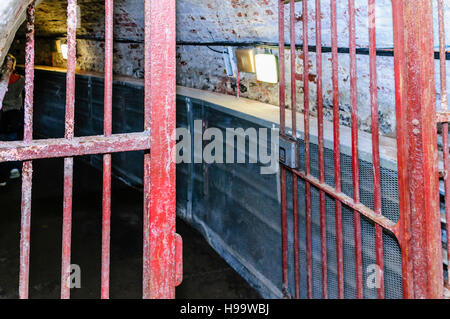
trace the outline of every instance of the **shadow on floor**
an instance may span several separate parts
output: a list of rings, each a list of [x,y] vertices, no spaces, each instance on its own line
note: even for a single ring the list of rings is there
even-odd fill
[[[58,159],[34,161],[33,196],[31,231],[30,281],[30,298],[59,298],[60,286],[61,240],[62,225],[63,159]],[[72,263],[80,265],[82,276],[81,289],[72,289],[71,298],[99,298],[100,294],[101,244],[102,174],[77,158],[74,168],[73,222],[72,231]],[[141,298],[142,280],[142,192],[134,189],[117,180],[112,180],[111,265],[110,294],[111,298]],[[200,234],[181,220],[177,220],[177,231],[184,239],[184,282],[176,291],[177,298],[231,298],[259,298],[258,294],[209,246]],[[18,298],[18,280],[19,256],[21,180],[12,180],[6,187],[0,187],[0,298]]]

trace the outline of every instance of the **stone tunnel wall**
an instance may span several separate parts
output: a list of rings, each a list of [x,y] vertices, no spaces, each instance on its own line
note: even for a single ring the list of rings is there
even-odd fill
[[[177,0],[177,84],[227,94],[237,94],[236,79],[225,74],[222,55],[202,45],[186,45],[181,43],[201,44],[207,42],[226,42],[233,46],[248,42],[278,42],[278,6],[276,0]],[[115,20],[114,73],[142,79],[144,68],[143,58],[144,48],[144,2],[140,0],[115,0]],[[81,15],[80,27],[77,31],[78,40],[77,65],[80,70],[104,72],[104,0],[79,0]],[[66,38],[66,0],[43,0],[36,10],[37,64],[65,67],[65,61],[55,50],[55,39]],[[378,71],[378,86],[381,132],[386,135],[395,135],[395,122],[393,57],[379,55],[377,59]],[[369,62],[368,55],[357,55],[359,124],[361,129],[370,132]],[[241,96],[272,104],[278,105],[278,85],[267,84],[256,81],[256,75],[243,73],[240,88]],[[376,0],[377,48],[393,48],[391,0]],[[339,75],[341,118],[343,124],[349,125],[350,113],[349,54],[339,54]],[[356,43],[358,48],[368,48],[368,9],[366,0],[356,0]],[[348,0],[337,0],[338,29],[338,46],[348,48]],[[331,56],[325,52],[323,56],[323,68],[325,116],[331,118]],[[330,21],[330,7],[328,1],[322,1],[322,46],[331,46]],[[310,93],[312,114],[315,114],[316,85],[315,54],[310,53],[308,61],[310,66]],[[25,29],[22,25],[11,50],[23,62],[25,38]],[[309,1],[309,45],[315,45],[315,1]],[[297,43],[301,44],[303,14],[301,1],[296,6],[296,25]],[[297,82],[298,101],[296,107],[301,112],[303,105],[302,82]],[[303,73],[302,50],[296,50],[297,72]],[[286,87],[287,107],[290,107],[290,77],[288,71]],[[290,53],[286,50],[286,67],[290,65]],[[446,15],[450,17],[450,3],[446,3]],[[289,10],[286,6],[286,25],[289,25]],[[215,51],[222,51],[225,47],[213,46]],[[447,29],[450,30],[450,19],[446,19]],[[14,1],[14,6],[28,1]],[[439,84],[437,80],[436,91],[439,98]],[[450,32],[447,32],[447,42],[450,43]],[[289,32],[286,27],[286,39],[289,40]],[[274,55],[279,53],[273,49]],[[436,36],[435,43],[439,44]]]

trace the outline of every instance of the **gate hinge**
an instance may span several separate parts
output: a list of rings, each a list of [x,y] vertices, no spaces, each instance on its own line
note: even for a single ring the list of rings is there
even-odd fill
[[[178,234],[176,232],[175,237],[175,284],[176,288],[178,286],[182,283],[183,279],[183,242],[182,237]]]

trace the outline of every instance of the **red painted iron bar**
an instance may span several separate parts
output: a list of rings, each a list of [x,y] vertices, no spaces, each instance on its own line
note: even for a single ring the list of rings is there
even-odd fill
[[[288,289],[288,249],[287,244],[288,240],[287,235],[287,214],[286,191],[286,169],[280,165],[281,190],[281,217],[282,239],[282,275],[283,293],[286,298],[289,294]]]
[[[75,80],[76,58],[76,38],[77,16],[77,0],[68,0],[67,13],[68,11],[67,26],[67,38],[68,48],[67,71],[66,96],[65,131],[65,138],[71,140],[74,136],[74,117],[75,95]],[[64,177],[63,232],[62,264],[61,273],[61,299],[70,299],[70,287],[68,281],[70,277],[71,249],[72,208],[73,170],[73,158],[64,158]]]
[[[350,82],[351,104],[351,125],[352,147],[352,167],[353,189],[353,198],[356,203],[360,203],[359,161],[358,140],[358,115],[357,92],[357,83],[356,48],[355,19],[355,4],[354,0],[348,0],[349,22],[349,46],[350,68]],[[361,230],[360,212],[354,211],[354,230],[355,252],[355,271],[357,299],[363,299],[363,280],[362,257]]]
[[[325,183],[320,182],[320,180],[311,175],[307,175],[304,171],[292,169],[282,165],[283,168],[288,170],[302,179],[310,183],[310,184],[334,198],[334,199],[356,211],[363,215],[375,223],[379,225],[393,235],[397,236],[399,232],[397,224],[393,222],[389,219],[381,215],[381,216],[377,214],[372,210],[366,206],[360,203],[356,203],[352,198],[341,192],[339,192],[334,188]]]
[[[405,213],[410,215],[410,228],[405,228],[404,245],[408,245],[411,249],[409,257],[405,262],[411,262],[412,268],[414,298],[443,298],[443,277],[442,256],[441,223],[439,211],[438,172],[436,112],[434,46],[433,35],[433,9],[432,2],[427,0],[416,0],[415,2],[403,1],[404,37],[405,50],[406,54],[404,77],[400,83],[405,89],[406,104],[402,111],[406,111],[406,123],[402,123],[406,128],[406,146],[408,177],[408,188],[400,191],[409,191],[410,210]]]
[[[408,137],[407,118],[407,96],[405,84],[406,82],[406,58],[404,8],[404,4],[402,0],[392,0],[394,52],[395,94],[396,116],[397,146],[397,152],[399,196],[399,207],[400,215],[398,225],[399,227],[397,237],[400,243],[402,259],[402,269],[403,279],[402,283],[403,289],[403,297],[409,299],[414,298],[414,280],[413,269],[411,259],[411,247],[409,243],[411,222],[411,205],[409,195],[408,147],[407,142]]]
[[[291,44],[290,48],[291,58],[291,95],[292,127],[292,136],[296,137],[297,128],[296,127],[296,115],[297,95],[297,91],[295,78],[296,70],[296,49],[294,45],[296,41],[295,36],[295,25],[296,21],[295,12],[295,1],[290,1],[290,26]],[[294,260],[295,282],[295,298],[300,299],[300,271],[299,248],[299,235],[298,212],[298,180],[297,176],[293,175],[292,185],[293,189],[293,218],[294,240]]]
[[[110,242],[111,220],[111,154],[103,154],[103,192],[102,209],[103,213],[102,220],[102,258],[101,281],[101,299],[109,299],[110,262]],[[113,61],[113,52],[114,2],[113,0],[105,0],[105,70],[104,93],[104,135],[108,137],[112,135],[112,117]]]
[[[324,149],[323,113],[323,100],[322,59],[322,44],[321,40],[322,36],[321,27],[321,5],[320,0],[316,0],[315,7],[316,5],[316,63],[317,85],[317,90],[318,134],[318,144],[319,166],[319,182],[325,185]],[[326,222],[326,216],[325,193],[324,191],[320,189],[320,226],[321,248],[321,260],[322,282],[322,299],[328,299],[328,280],[327,269]]]
[[[175,178],[176,166],[170,150],[175,149],[176,111],[176,87],[175,83],[176,67],[176,0],[154,0],[145,2],[146,8],[146,74],[145,79],[146,91],[145,120],[146,128],[151,127],[150,141],[151,145],[150,154],[146,154],[145,167],[145,179],[146,189],[144,208],[148,226],[144,229],[145,237],[144,248],[149,259],[145,261],[144,267],[150,265],[150,270],[143,270],[146,275],[144,287],[144,298],[160,299],[175,299],[176,273],[176,205]],[[147,38],[148,33],[151,38],[148,42]]]
[[[378,110],[377,87],[376,53],[375,7],[375,0],[368,0],[369,34],[369,48],[370,70],[370,85],[371,107],[372,136],[373,172],[374,198],[374,211],[378,216],[382,216],[381,187],[380,161],[379,144],[379,127]],[[385,295],[384,288],[384,267],[383,244],[383,230],[379,225],[375,225],[376,258],[378,269],[378,275],[377,279],[381,282],[377,282],[378,286],[378,298],[384,299]]]
[[[305,136],[304,140],[305,146],[305,163],[306,173],[310,174],[310,138],[309,127],[310,121],[309,98],[309,60],[308,37],[308,10],[307,1],[303,1],[303,13],[302,11],[303,19],[303,81],[304,103],[304,126]],[[311,186],[306,180],[305,185],[305,201],[306,223],[306,243],[307,275],[307,297],[312,300],[312,262],[311,239]]]
[[[29,291],[29,274],[30,252],[31,218],[32,182],[33,169],[31,160],[23,163],[22,172],[22,188],[21,211],[21,229],[20,252],[19,287],[19,299],[28,299]],[[35,4],[34,1],[27,7],[26,38],[25,69],[25,91],[24,114],[24,140],[29,143],[33,137],[33,112],[34,72],[35,44],[34,38],[35,30]]]
[[[333,93],[333,120],[334,154],[335,188],[337,192],[341,192],[340,152],[339,115],[339,98],[338,75],[338,59],[337,36],[337,21],[336,0],[331,0],[331,25],[332,59],[332,71]],[[337,200],[335,201],[336,217],[336,242],[338,289],[338,297],[343,300],[344,297],[344,278],[343,259],[342,208],[341,202]]]
[[[285,134],[285,35],[284,33],[285,29],[284,20],[285,16],[284,9],[284,0],[279,0],[278,7],[279,15],[278,19],[279,25],[279,58],[280,80],[279,88],[280,118],[280,134],[283,135]]]
[[[440,72],[441,94],[441,111],[447,111],[448,109],[447,89],[446,72],[446,54],[445,31],[444,7],[444,0],[438,0],[438,8],[439,30],[439,35],[440,57]]]
[[[440,69],[441,91],[441,110],[447,111],[448,107],[447,94],[446,74],[445,43],[445,29],[444,8],[444,4],[443,0],[438,0],[439,33],[440,53]],[[443,136],[443,156],[444,164],[445,202],[446,222],[447,240],[448,244],[450,240],[450,180],[449,173],[450,175],[449,140],[448,136],[449,132],[449,124],[447,122],[442,124]],[[447,243],[447,259],[449,265],[450,263],[450,248]],[[450,278],[448,278],[446,283],[448,288],[450,285]]]
[[[147,299],[151,298],[151,260],[150,243],[151,239],[150,218],[150,153],[146,152],[144,156],[144,178],[143,182],[144,192],[144,205],[143,228],[143,239],[144,243],[143,250],[143,299]],[[144,87],[145,91],[144,112],[144,126],[146,130],[150,130],[151,124],[151,84],[152,79],[151,74],[151,29],[152,25],[151,20],[151,5],[150,1],[145,1],[145,70]]]
[[[108,137],[100,136],[75,137],[71,139],[56,139],[34,140],[27,143],[23,141],[4,142],[0,142],[0,162],[15,161],[24,161],[38,159],[51,158],[70,157],[86,155],[126,152],[144,150],[150,149],[149,131],[145,131],[138,133],[115,134]]]
[[[278,0],[278,12],[279,34],[279,60],[280,76],[279,93],[280,115],[280,134],[285,135],[285,33],[284,35],[285,27],[284,23],[285,13],[284,0]],[[285,296],[289,296],[288,289],[288,260],[287,237],[287,219],[286,186],[286,170],[280,166],[281,203],[281,216],[282,238],[282,289]]]

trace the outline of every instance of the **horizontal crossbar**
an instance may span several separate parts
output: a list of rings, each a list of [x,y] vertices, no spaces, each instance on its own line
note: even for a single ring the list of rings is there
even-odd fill
[[[396,223],[392,221],[384,216],[376,214],[373,210],[364,205],[360,203],[356,203],[352,198],[341,192],[337,192],[335,188],[327,184],[321,182],[316,178],[310,175],[307,175],[304,171],[300,170],[296,170],[286,167],[291,172],[320,190],[321,190],[350,208],[355,210],[366,217],[382,227],[386,230],[395,235],[397,235]]]
[[[100,136],[75,137],[71,139],[62,138],[56,139],[50,139],[34,140],[28,143],[21,141],[0,141],[0,162],[19,161],[23,161],[48,158],[56,158],[80,156],[84,155],[103,154],[144,150],[150,149],[150,131],[146,131],[138,133],[115,134],[108,137]]]
[[[436,119],[437,123],[445,123],[450,122],[450,111],[438,111],[436,114]]]

